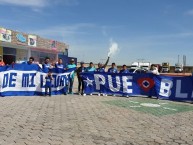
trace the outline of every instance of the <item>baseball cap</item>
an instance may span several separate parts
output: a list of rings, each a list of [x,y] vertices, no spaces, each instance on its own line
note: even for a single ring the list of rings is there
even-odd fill
[[[75,60],[73,59],[69,60],[72,62]]]

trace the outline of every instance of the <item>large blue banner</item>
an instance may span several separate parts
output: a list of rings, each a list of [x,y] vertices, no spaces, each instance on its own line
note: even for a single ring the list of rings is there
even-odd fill
[[[44,72],[39,65],[35,64],[27,65],[29,64],[16,64],[13,66],[8,66],[0,67],[0,96],[24,96],[43,95],[45,91],[46,78],[45,80],[47,73]],[[53,79],[51,83],[52,93],[53,94],[63,94],[67,93],[67,87],[70,76],[70,74],[75,70],[73,69],[67,70],[67,71],[59,69],[52,69],[53,74],[52,72]]]
[[[190,76],[179,77],[156,75],[150,73],[138,74],[130,73],[126,74],[116,73],[112,74],[112,73],[90,72],[86,73],[82,73],[82,78],[84,81],[84,90],[86,94],[97,92],[98,93],[114,94],[125,95],[138,95],[155,96],[161,99],[178,100],[193,100],[193,78]]]

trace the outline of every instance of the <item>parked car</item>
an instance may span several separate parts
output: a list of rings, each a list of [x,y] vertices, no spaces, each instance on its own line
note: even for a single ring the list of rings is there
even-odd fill
[[[129,70],[130,73],[146,73],[148,71],[146,69],[136,68],[137,69],[131,68]]]

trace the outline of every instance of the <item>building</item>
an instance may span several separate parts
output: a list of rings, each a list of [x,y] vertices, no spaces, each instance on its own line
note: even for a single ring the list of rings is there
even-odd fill
[[[3,61],[4,59],[5,64],[10,64],[13,62],[18,62],[27,61],[30,56],[34,57],[36,62],[42,63],[43,62],[45,57],[50,57],[50,61],[53,62],[57,61],[58,57],[62,58],[64,60],[64,64],[68,63],[69,58],[68,57],[68,53],[69,45],[66,44],[55,40],[51,40],[43,38],[37,35],[32,34],[28,34],[0,27],[0,55],[3,56]]]

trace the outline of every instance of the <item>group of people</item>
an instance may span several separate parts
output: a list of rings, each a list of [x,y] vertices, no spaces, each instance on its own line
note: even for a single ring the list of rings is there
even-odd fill
[[[71,74],[71,76],[68,85],[68,90],[65,92],[68,92],[68,94],[73,94],[73,87],[75,75],[75,72],[77,73],[78,83],[78,94],[81,95],[85,96],[86,95],[84,92],[84,82],[81,76],[81,73],[84,72],[106,72],[106,70],[105,69],[109,61],[110,57],[108,57],[108,58],[104,64],[100,63],[98,63],[98,67],[96,69],[95,67],[93,63],[94,62],[90,62],[88,67],[86,67],[84,61],[80,62],[80,67],[77,68],[76,64],[74,59],[71,59],[69,64],[65,66],[63,63],[63,62],[62,58],[59,58],[57,62],[53,64],[50,63],[50,58],[48,57],[47,56],[44,60],[44,62],[41,67],[47,74],[45,78],[46,82],[45,89],[45,96],[47,95],[51,96],[51,87],[52,83],[51,83],[53,79],[52,74],[52,68],[57,68],[66,70],[74,68],[75,71],[74,70]],[[130,73],[126,65],[125,64],[123,65],[121,70],[119,72],[118,70],[115,63],[112,63],[111,67],[107,70],[107,72],[112,73]],[[159,75],[159,73],[157,67],[154,65],[152,65],[149,71],[146,72],[151,73],[158,75]],[[28,61],[22,63],[29,64],[33,64],[34,62],[34,57],[30,57]],[[3,61],[1,55],[0,57],[0,66],[4,66],[5,65]],[[97,95],[105,95],[106,97],[106,94],[98,92],[100,93]],[[90,95],[92,95],[91,93]]]
[[[50,64],[50,58],[48,57],[46,57],[43,64],[42,65],[42,69],[46,72],[48,72],[46,78],[45,76],[46,81],[45,94],[46,96],[49,90],[49,94],[51,97],[51,82],[53,79],[51,70],[53,70],[50,68],[54,68],[65,69],[65,70],[74,68],[76,70],[72,72],[69,82],[68,87],[68,91],[67,89],[68,94],[73,94],[73,87],[75,75],[75,71],[77,73],[78,83],[78,94],[81,95],[85,96],[86,95],[84,92],[84,82],[81,76],[81,73],[84,72],[106,72],[106,70],[105,69],[109,61],[110,57],[109,56],[105,63],[106,64],[98,63],[98,67],[96,69],[95,67],[93,63],[94,62],[90,62],[88,67],[86,67],[84,61],[80,62],[80,67],[77,68],[76,64],[75,66],[75,60],[73,59],[71,59],[69,64],[66,66],[64,66],[62,59],[63,58],[59,58],[57,62],[53,65],[54,64]],[[115,63],[112,63],[111,67],[107,70],[107,72],[112,73],[130,73],[126,65],[125,64],[123,65],[121,70],[119,72],[118,70]],[[150,69],[147,73],[152,73],[158,75],[159,75],[159,73],[157,67],[154,65],[152,65]],[[32,57],[30,57],[28,62],[26,63],[31,64],[34,62],[34,58]],[[106,96],[106,94],[102,93],[99,92],[98,95],[101,95]],[[89,94],[92,95],[92,94],[93,93]],[[113,94],[112,94],[113,96],[115,95]],[[128,97],[130,96],[125,96]]]
[[[46,81],[45,90],[45,97],[47,94],[48,89],[49,91],[49,96],[51,96],[51,84],[52,86],[51,81],[53,80],[52,73],[52,68],[57,68],[63,70],[61,69],[66,70],[75,68],[74,69],[76,70],[75,60],[73,59],[71,59],[69,64],[66,67],[63,63],[63,61],[61,57],[60,59],[59,57],[58,62],[56,62],[53,66],[53,64],[51,65],[49,61],[50,61],[50,58],[48,57],[46,57],[43,64],[42,65],[42,70],[43,68],[44,72],[48,72],[47,76],[45,77]],[[73,94],[73,86],[75,74],[75,72],[74,70],[71,74],[71,76],[69,80],[68,88],[68,92],[69,94]],[[65,95],[67,94],[66,92]]]
[[[50,58],[48,57],[47,56],[44,60],[44,62],[41,66],[39,63],[39,65],[45,73],[47,73],[46,77],[45,78],[45,94],[43,95],[47,96],[47,95],[51,96],[51,93],[52,89],[51,91],[53,77],[52,74],[52,69],[54,68],[58,68],[58,70],[66,70],[74,68],[76,70],[75,60],[73,59],[71,59],[69,64],[66,67],[63,63],[63,62],[62,58],[59,58],[57,62],[53,64],[50,63]],[[69,94],[73,94],[73,90],[72,92],[73,86],[75,73],[74,70],[71,74],[71,76],[69,80],[68,88],[68,92]],[[29,65],[34,64],[34,57],[30,57],[28,61],[21,63],[23,64],[27,64]]]

